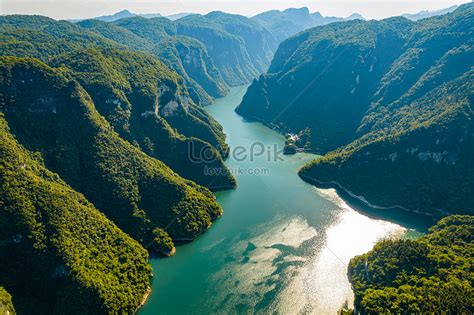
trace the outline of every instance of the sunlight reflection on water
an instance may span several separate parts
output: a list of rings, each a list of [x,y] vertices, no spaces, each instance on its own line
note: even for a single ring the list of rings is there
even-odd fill
[[[351,287],[346,275],[348,261],[354,256],[369,251],[379,239],[389,237],[401,237],[407,230],[396,224],[369,218],[351,209],[336,193],[334,189],[321,189],[315,188],[315,192],[335,205],[334,212],[338,213],[333,222],[320,233],[302,217],[281,218],[257,228],[258,234],[235,244],[232,249],[232,255],[239,258],[229,263],[221,272],[214,275],[214,279],[222,288],[223,295],[214,300],[219,305],[213,305],[215,310],[231,308],[232,305],[241,305],[241,311],[260,311],[269,309],[286,314],[301,313],[334,314],[345,304],[352,306],[353,298]]]
[[[380,238],[396,235],[416,237],[419,233],[389,222],[372,218],[364,211],[356,212],[338,196],[334,189],[317,189],[298,178],[297,172],[304,164],[317,156],[303,153],[284,157],[284,161],[274,162],[262,157],[253,161],[237,161],[231,158],[226,161],[228,167],[265,167],[272,171],[269,176],[237,176],[238,184],[236,189],[217,193],[217,199],[224,209],[225,215],[215,222],[210,230],[191,243],[179,247],[175,256],[151,261],[156,274],[152,284],[153,290],[149,300],[140,311],[140,315],[173,314],[296,314],[335,314],[346,302],[350,305],[353,299],[350,285],[347,278],[347,265],[351,257],[369,251]],[[275,143],[282,148],[284,143],[284,136],[258,123],[245,121],[233,111],[245,92],[245,87],[232,88],[230,95],[205,109],[224,126],[230,146],[250,146],[255,140],[272,147]],[[391,220],[404,225],[405,221]]]

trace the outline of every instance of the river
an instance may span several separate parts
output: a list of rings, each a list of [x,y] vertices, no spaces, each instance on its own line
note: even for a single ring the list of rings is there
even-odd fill
[[[377,240],[388,237],[415,237],[420,234],[402,217],[393,216],[391,220],[358,210],[341,199],[334,189],[319,189],[304,182],[297,176],[298,169],[316,156],[302,153],[285,157],[278,152],[284,146],[284,136],[257,122],[248,122],[233,111],[245,93],[246,87],[232,88],[229,95],[217,101],[205,109],[223,126],[233,153],[225,163],[234,172],[238,182],[237,189],[216,193],[217,199],[224,209],[224,216],[214,223],[210,230],[191,243],[178,247],[175,255],[171,258],[151,260],[155,275],[152,284],[152,292],[147,302],[140,311],[140,315],[153,314],[194,314],[271,313],[294,314],[299,313],[333,314],[344,305],[352,305],[353,296],[346,274],[347,265],[351,257],[369,251]],[[253,158],[248,154],[252,144],[255,152]]]

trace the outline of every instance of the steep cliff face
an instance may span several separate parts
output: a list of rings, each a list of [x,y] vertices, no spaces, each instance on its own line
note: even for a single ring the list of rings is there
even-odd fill
[[[474,156],[472,116],[473,84],[472,70],[474,57],[471,33],[474,25],[474,7],[469,3],[450,14],[414,22],[399,17],[380,21],[356,21],[333,24],[308,30],[282,43],[276,54],[268,73],[253,83],[237,110],[241,114],[254,117],[285,130],[296,132],[310,127],[312,149],[326,155],[303,168],[299,173],[303,178],[314,183],[335,181],[356,194],[364,196],[370,203],[382,206],[395,206],[441,216],[447,213],[472,213],[474,200],[467,191],[474,189],[474,170],[471,161]]]
[[[242,102],[237,109],[238,113],[255,117],[263,121],[295,133],[307,127],[311,128],[311,141],[316,152],[322,153],[332,150],[355,139],[355,133],[370,104],[371,99],[377,88],[377,83],[400,53],[404,43],[402,37],[403,29],[391,21],[353,21],[344,23],[338,23],[315,28],[291,38],[281,44],[267,74],[262,76],[251,85]]]
[[[197,103],[203,105],[209,105],[216,98],[223,97],[228,93],[229,89],[208,54],[205,46],[197,40],[184,36],[172,36],[164,40],[156,48],[156,55],[179,74],[183,77],[191,97]]]
[[[269,66],[274,53],[278,46],[277,38],[266,28],[256,21],[240,15],[229,14],[216,11],[208,14],[204,17],[222,26],[226,32],[241,37],[244,42],[245,48],[254,67],[260,73],[266,72]]]
[[[176,21],[177,33],[183,35],[194,38],[202,42],[207,48],[208,52],[214,63],[219,70],[226,83],[231,86],[242,85],[249,82],[253,78],[259,74],[253,65],[245,48],[244,40],[240,37],[229,33],[224,30],[222,26],[205,17],[197,15],[190,15]]]
[[[56,174],[46,169],[38,152],[27,151],[16,139],[25,139],[19,136],[15,138],[10,132],[4,115],[0,114],[0,278],[3,284],[13,296],[15,307],[19,314],[45,314],[54,312],[102,314],[134,312],[149,289],[150,267],[147,262],[148,254],[142,246],[118,228],[79,193],[75,191]],[[51,97],[37,100],[28,107],[33,116],[44,116],[52,112],[60,113],[61,108],[55,106]],[[14,314],[11,298],[2,288],[0,294],[0,308],[4,314]],[[1,102],[3,112],[6,104],[5,86],[6,80],[11,88],[27,82],[13,83],[14,78],[2,75]],[[28,71],[29,75],[21,79],[36,81],[37,77]],[[5,71],[5,61],[11,64],[12,60],[1,59],[2,74]]]
[[[275,37],[277,45],[288,38],[300,32],[315,26],[325,25],[330,23],[339,22],[358,19],[363,20],[364,18],[359,14],[355,13],[346,18],[338,17],[323,16],[318,12],[311,13],[307,7],[300,8],[290,8],[283,11],[273,10],[264,12],[253,17],[251,19],[256,21],[268,29]]]
[[[98,110],[111,124],[121,137],[162,161],[182,176],[212,189],[223,189],[235,186],[235,180],[227,173],[216,176],[206,176],[204,167],[226,168],[221,157],[226,155],[228,150],[223,132],[216,122],[194,105],[183,88],[181,79],[157,60],[143,55],[119,50],[109,50],[87,49],[76,51],[56,57],[50,63],[56,66],[64,65],[70,69],[72,74],[91,95]],[[194,161],[190,156],[190,150],[196,148],[205,152],[213,159]]]
[[[138,17],[116,21],[116,24],[157,45],[157,54],[161,57],[167,59],[175,59],[171,64],[176,71],[181,68],[185,70],[186,74],[211,96],[220,96],[227,91],[227,85],[241,85],[247,83],[258,74],[250,58],[243,38],[227,31],[222,25],[205,16],[197,15],[190,15],[173,22],[163,18],[146,19]],[[205,69],[196,66],[197,61],[200,66],[206,65]],[[171,42],[177,51],[167,45]],[[268,65],[268,56],[263,56]],[[258,25],[260,31],[265,30]],[[175,62],[177,57],[180,63]],[[259,58],[256,63],[260,63]]]
[[[143,18],[136,17],[134,18],[121,20],[115,23],[110,23],[94,20],[86,20],[78,23],[82,28],[86,29],[131,48],[135,50],[147,52],[156,56],[168,66],[173,69],[183,78],[191,97],[195,103],[203,105],[210,104],[214,97],[220,97],[226,94],[227,88],[214,65],[202,43],[187,37],[177,37],[169,34],[162,29],[166,29],[166,24],[162,23],[158,24]],[[174,29],[168,31],[171,34],[176,33]]]
[[[159,58],[183,77],[193,100],[196,104],[206,105],[210,104],[214,98],[223,96],[228,92],[228,88],[219,71],[215,66],[213,60],[209,55],[206,47],[203,43],[191,37],[178,35],[176,25],[170,20],[163,18],[148,19],[136,17],[131,19],[118,20],[115,25],[118,26],[131,33],[148,43],[147,46],[143,45],[141,50],[149,51]],[[121,43],[133,48],[135,44],[127,41],[121,41],[111,38]],[[107,33],[95,27],[93,30],[108,38]]]
[[[93,101],[87,92],[76,81],[67,79],[68,73],[53,69],[32,59],[7,58],[2,59],[2,109],[13,133],[28,150],[40,152],[48,168],[57,173],[71,186],[82,193],[121,228],[145,245],[149,245],[153,238],[153,230],[157,227],[163,228],[173,239],[180,238],[192,239],[207,229],[213,220],[223,212],[216,202],[214,197],[208,190],[180,177],[160,161],[153,159],[120,137],[103,117],[97,112]]]
[[[0,50],[0,54],[36,57],[44,60],[50,64],[59,67],[63,66],[69,68],[71,76],[80,81],[93,98],[99,111],[122,137],[149,154],[162,160],[183,176],[215,190],[233,187],[236,181],[226,172],[219,176],[206,176],[204,169],[205,165],[226,169],[221,158],[226,156],[228,150],[222,128],[219,124],[194,104],[183,85],[183,80],[155,58],[149,55],[131,52],[123,46],[75,26],[41,17],[8,17],[0,19],[5,34],[9,34],[4,40],[8,49]],[[207,152],[215,157],[206,164],[202,161],[194,162],[189,159],[190,148]],[[124,42],[133,41],[136,36],[124,29],[122,33],[106,28],[117,37],[129,39]],[[46,26],[44,31],[35,31],[35,36],[29,31],[39,23]],[[83,21],[102,28],[104,23]],[[55,42],[52,34],[59,33]]]
[[[308,8],[305,7],[301,8],[290,8],[282,11],[275,10],[264,12],[251,18],[256,21],[257,21],[272,31],[275,35],[278,42],[280,42],[301,31],[311,27],[316,26]]]

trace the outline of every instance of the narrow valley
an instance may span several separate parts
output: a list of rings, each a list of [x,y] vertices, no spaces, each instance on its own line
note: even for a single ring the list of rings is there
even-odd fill
[[[170,258],[150,260],[157,275],[153,278],[151,296],[138,314],[201,313],[251,313],[255,311],[289,313],[304,311],[315,313],[335,313],[345,305],[352,306],[353,296],[346,274],[349,259],[370,250],[378,239],[389,237],[417,237],[425,228],[408,223],[413,221],[408,214],[399,213],[393,217],[391,222],[375,216],[356,211],[339,197],[334,189],[318,189],[298,178],[297,171],[316,156],[309,154],[283,155],[284,136],[257,122],[250,122],[235,113],[234,109],[240,103],[247,86],[232,88],[230,93],[205,109],[223,126],[232,152],[237,147],[243,147],[249,152],[251,146],[260,143],[270,152],[270,159],[266,153],[255,157],[242,158],[231,153],[226,165],[234,174],[238,183],[236,189],[217,193],[217,199],[224,211],[224,215],[214,223],[211,229],[193,242],[179,247],[177,254]],[[252,169],[258,171],[261,175],[250,175],[241,172]],[[371,211],[362,207],[361,211]]]

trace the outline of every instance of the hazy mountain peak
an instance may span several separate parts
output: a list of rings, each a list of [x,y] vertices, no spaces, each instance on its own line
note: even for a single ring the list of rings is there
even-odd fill
[[[423,10],[417,13],[412,14],[406,13],[408,14],[403,14],[403,16],[411,20],[415,21],[426,18],[445,14],[452,12],[458,8],[458,5],[454,5],[447,8],[431,11],[427,10]]]
[[[309,9],[306,7],[303,7],[299,8],[289,8],[283,11],[283,13],[291,13],[296,14],[309,15],[310,13]]]
[[[141,17],[150,19],[153,18],[158,17],[162,17],[162,15],[158,13],[154,13],[140,14],[133,13],[126,9],[119,11],[111,15],[107,15],[90,18],[91,19],[103,21],[108,22],[113,22],[121,19],[133,17]],[[68,20],[72,22],[78,22],[86,19],[74,19],[72,20]]]
[[[317,11],[317,12],[312,13],[311,16],[313,16],[313,18],[323,18],[323,17],[321,13]]]
[[[165,17],[171,20],[174,21],[187,16],[190,15],[194,14],[195,13],[183,12],[181,13],[174,14],[170,15],[168,15]]]
[[[106,15],[93,18],[94,19],[103,21],[110,22],[120,19],[134,16],[137,14],[132,13],[128,10],[124,9],[126,10],[123,10],[111,15]]]
[[[361,14],[357,13],[354,13],[352,14],[346,18],[344,19],[347,20],[351,20],[358,19],[365,20],[365,19]]]
[[[130,15],[132,14],[129,10],[125,9],[123,10],[122,10],[114,14],[114,16],[126,15]]]

